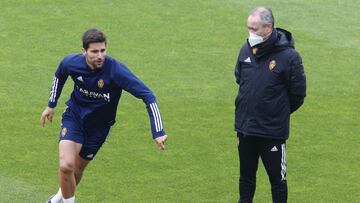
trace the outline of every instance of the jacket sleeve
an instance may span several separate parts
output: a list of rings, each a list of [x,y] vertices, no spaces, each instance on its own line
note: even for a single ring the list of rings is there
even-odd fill
[[[117,75],[118,81],[122,81],[119,84],[121,88],[130,93],[137,98],[142,99],[146,106],[150,120],[151,129],[152,131],[152,135],[154,139],[158,137],[162,136],[166,134],[164,130],[161,116],[155,96],[151,90],[137,77],[128,69],[123,66],[121,66]]]
[[[60,96],[64,85],[68,77],[68,73],[64,64],[64,61],[62,61],[58,67],[58,68],[55,73],[53,80],[53,81],[50,92],[50,97],[48,103],[48,107],[53,108],[55,108],[57,104],[57,102]]]
[[[303,103],[304,102],[304,98],[303,96],[295,95],[291,95],[290,98],[290,113],[292,113],[298,109]]]
[[[291,113],[295,111],[303,104],[305,96],[306,96],[306,78],[303,65],[302,60],[300,56],[296,51],[294,55],[291,59],[290,64],[290,68],[288,78],[288,88],[290,100],[290,107]]]
[[[237,59],[234,74],[235,72],[236,83],[239,84],[240,84],[240,72],[241,74],[240,65],[240,53]]]

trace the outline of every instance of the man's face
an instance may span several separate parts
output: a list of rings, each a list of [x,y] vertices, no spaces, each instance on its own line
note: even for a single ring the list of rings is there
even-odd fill
[[[100,68],[102,67],[105,59],[106,53],[106,46],[105,42],[99,42],[95,43],[90,43],[88,49],[85,50],[83,47],[82,51],[84,55],[85,55],[87,64],[89,65],[91,69],[95,69]]]
[[[248,31],[252,33],[260,36],[264,38],[265,39],[269,36],[272,31],[272,25],[270,24],[268,24],[264,26],[261,22],[260,16],[258,15],[249,15],[247,23]]]

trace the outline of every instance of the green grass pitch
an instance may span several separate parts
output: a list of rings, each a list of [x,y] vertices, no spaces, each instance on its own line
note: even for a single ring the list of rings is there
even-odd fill
[[[33,203],[44,202],[46,198],[57,190],[57,144],[61,115],[72,88],[72,83],[70,79],[64,89],[57,108],[54,123],[43,129],[40,125],[40,115],[47,102],[53,74],[60,60],[67,54],[81,52],[81,35],[88,27],[98,27],[106,33],[109,39],[108,54],[122,61],[148,85],[157,94],[165,128],[169,136],[166,151],[160,152],[151,139],[148,116],[144,104],[127,93],[123,94],[118,111],[117,122],[107,142],[88,168],[76,193],[77,202],[236,202],[238,197],[238,183],[239,167],[233,122],[234,100],[237,89],[234,79],[233,70],[239,49],[247,36],[246,23],[248,13],[254,6],[263,5],[270,6],[273,10],[277,26],[287,29],[293,33],[297,49],[302,55],[308,82],[308,94],[303,107],[292,116],[291,135],[287,143],[289,202],[358,202],[360,198],[360,144],[359,140],[360,130],[360,50],[359,1],[341,0],[316,1],[255,0],[193,0],[99,1],[2,0],[0,4],[0,169],[0,202]],[[271,202],[270,186],[262,165],[259,166],[255,202]]]

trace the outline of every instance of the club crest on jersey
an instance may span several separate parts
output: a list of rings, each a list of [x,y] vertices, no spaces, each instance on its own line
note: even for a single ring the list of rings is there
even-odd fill
[[[257,55],[256,54],[258,50],[258,48],[253,48],[252,51],[253,55]]]
[[[62,138],[63,137],[65,136],[67,132],[67,128],[63,128],[61,131]]]
[[[104,82],[101,78],[98,82],[98,86],[101,90],[102,89],[104,85]]]
[[[274,61],[273,59],[272,62],[271,60],[269,64],[269,68],[271,71],[274,67],[275,69],[276,63],[275,59]]]

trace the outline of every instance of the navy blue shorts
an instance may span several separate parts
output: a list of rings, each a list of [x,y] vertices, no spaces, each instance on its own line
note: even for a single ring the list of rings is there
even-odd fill
[[[62,116],[62,122],[60,134],[60,140],[70,140],[83,145],[79,154],[79,155],[86,160],[92,160],[102,145],[105,141],[111,130],[111,126],[101,127],[88,128],[84,128],[80,122],[75,117],[72,112],[70,108],[67,108],[64,112]]]

